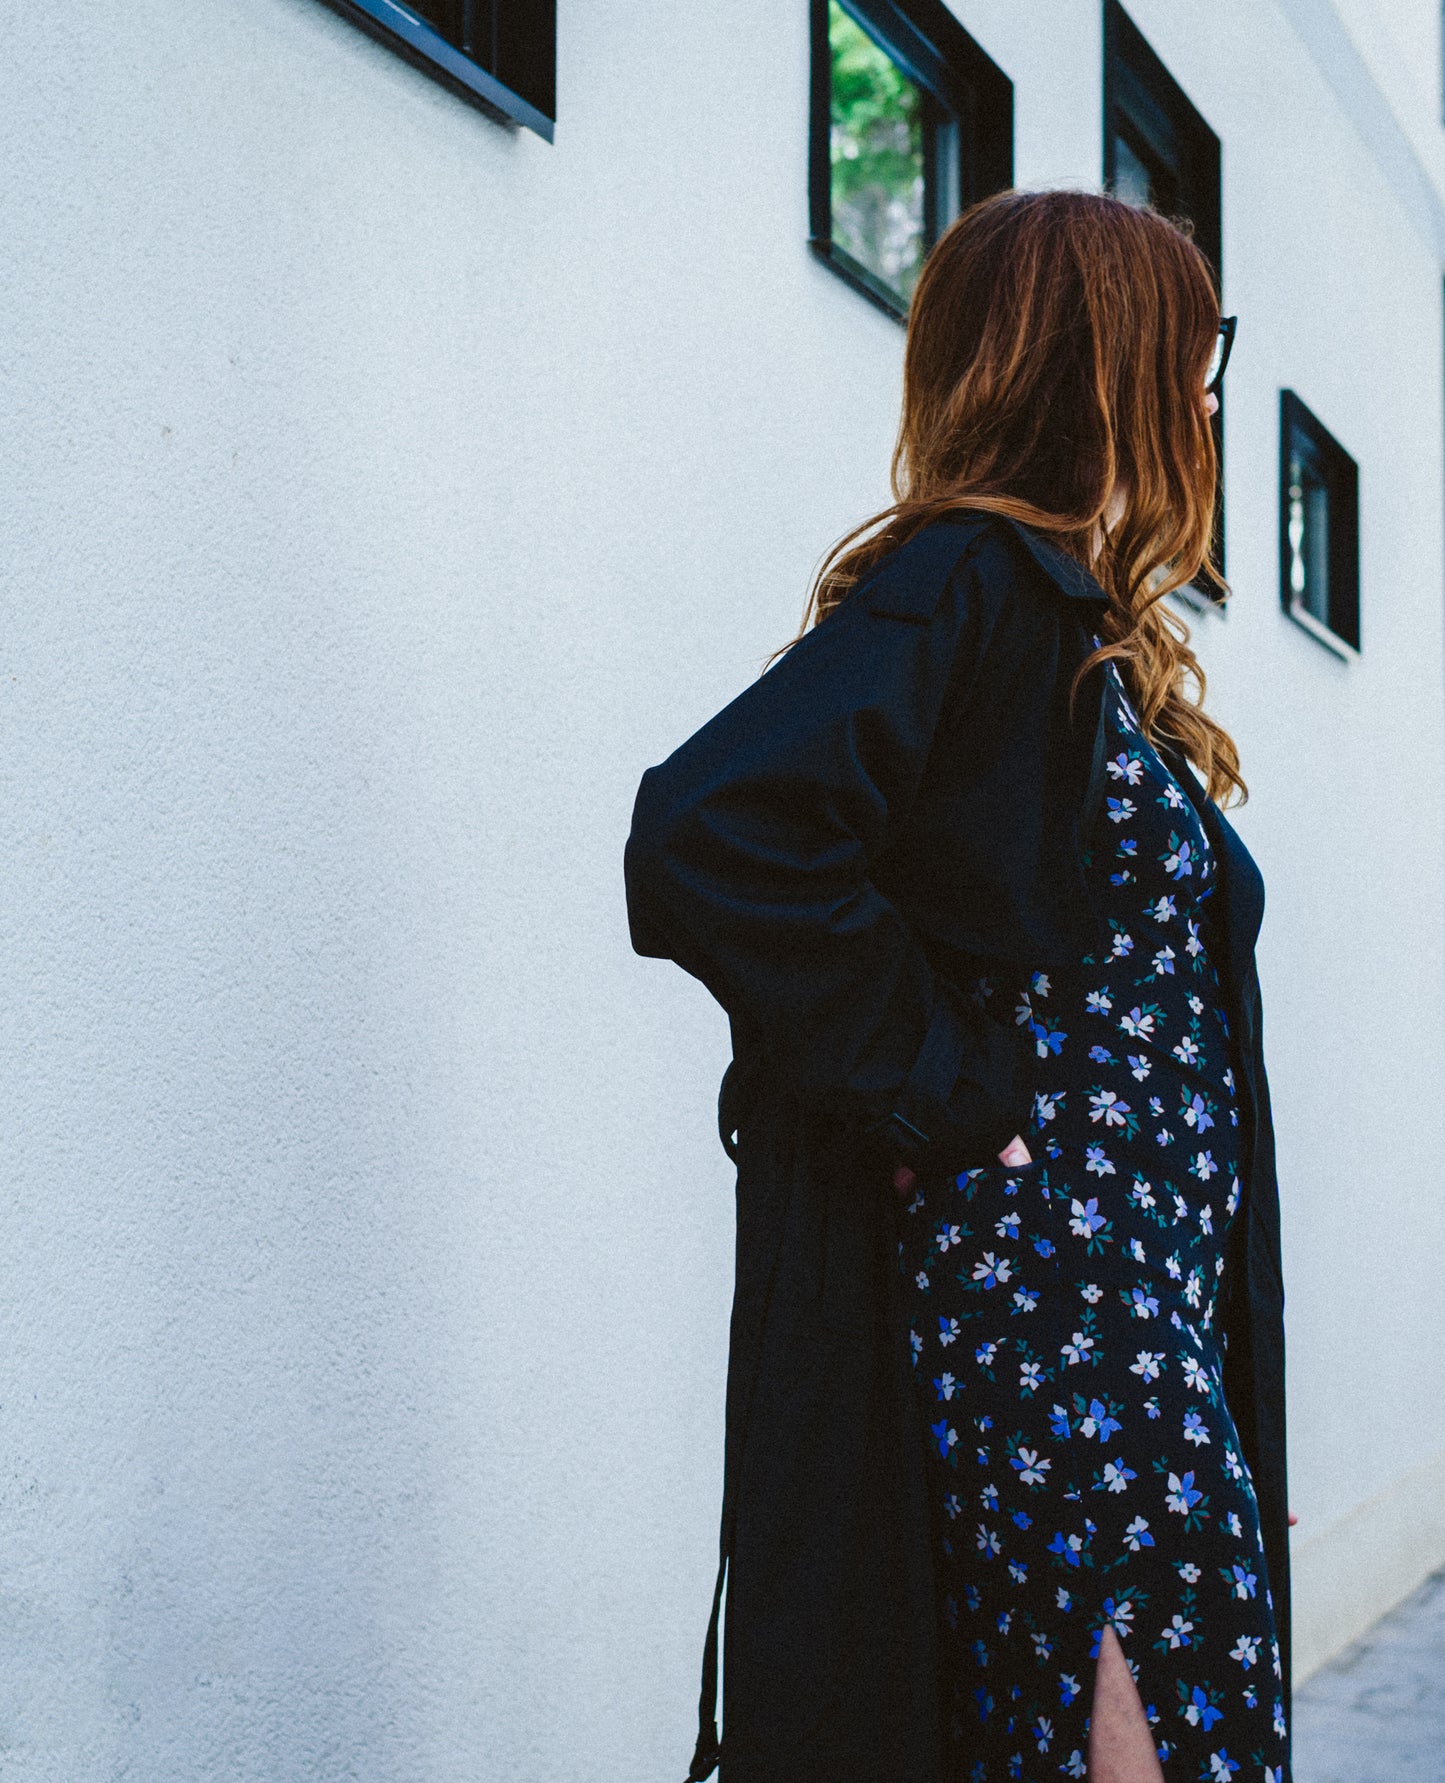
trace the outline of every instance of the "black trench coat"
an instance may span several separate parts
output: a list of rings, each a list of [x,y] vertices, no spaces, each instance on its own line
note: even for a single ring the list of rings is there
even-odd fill
[[[737,1250],[727,1398],[722,1554],[726,1569],[723,1783],[941,1783],[944,1760],[930,1525],[893,1237],[892,1164],[945,1174],[988,1163],[1030,1117],[1024,1039],[968,1006],[956,988],[983,969],[1051,969],[1075,960],[1102,939],[1079,852],[1103,791],[1104,674],[1091,671],[1070,714],[1068,691],[1107,596],[1083,568],[1027,528],[982,515],[932,524],[890,554],[829,618],[641,782],[625,858],[631,937],[639,953],[673,959],[704,982],[730,1015],[734,1055],[720,1098],[720,1130],[737,1167]],[[1289,1635],[1282,1297],[1277,1186],[1254,948],[1263,910],[1263,882],[1242,841],[1178,756],[1169,757],[1217,852],[1224,922],[1222,971],[1244,1062],[1240,1098],[1244,1199],[1224,1280],[1225,1393],[1257,1488],[1288,1696]],[[708,1776],[715,1765],[716,1601],[692,1778]]]

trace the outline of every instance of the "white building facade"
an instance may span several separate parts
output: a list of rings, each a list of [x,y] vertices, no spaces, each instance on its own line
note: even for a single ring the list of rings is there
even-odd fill
[[[555,137],[502,125],[320,0],[77,0],[9,10],[3,70],[4,617],[0,685],[8,865],[0,895],[4,972],[0,1590],[0,1776],[8,1782],[638,1783],[686,1768],[715,1552],[732,1237],[731,1175],[712,1128],[727,1027],[698,985],[628,950],[620,859],[637,777],[743,686],[794,628],[819,554],[885,499],[904,334],[808,248],[810,10],[804,0],[558,6]],[[1224,308],[1240,317],[1226,410],[1228,612],[1194,620],[1213,708],[1236,735],[1253,796],[1237,820],[1269,887],[1260,959],[1283,1192],[1299,1668],[1332,1654],[1445,1559],[1445,420],[1442,368],[1445,155],[1434,0],[1131,0],[1129,16],[1220,140]],[[1012,83],[1014,176],[1021,186],[1100,183],[1104,21],[1096,0],[950,0],[962,26]],[[1360,650],[1339,652],[1282,610],[1280,391],[1293,390],[1358,464]]]

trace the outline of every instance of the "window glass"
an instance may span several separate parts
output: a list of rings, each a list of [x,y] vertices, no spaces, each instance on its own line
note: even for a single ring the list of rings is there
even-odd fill
[[[811,0],[811,90],[808,206],[810,250],[840,278],[897,321],[905,320],[917,281],[932,246],[965,205],[1012,184],[1013,84],[972,38],[944,0]]]
[[[1292,443],[1289,468],[1287,533],[1290,550],[1289,585],[1292,602],[1327,626],[1330,616],[1329,583],[1329,500],[1327,487],[1303,441],[1296,438]]]
[[[898,294],[907,305],[926,252],[925,222],[924,96],[920,88],[835,0],[829,0],[829,43],[831,59],[831,214],[833,242]]]
[[[1287,613],[1340,655],[1360,649],[1359,510],[1359,473],[1352,457],[1292,390],[1281,395],[1280,526],[1281,599]]]

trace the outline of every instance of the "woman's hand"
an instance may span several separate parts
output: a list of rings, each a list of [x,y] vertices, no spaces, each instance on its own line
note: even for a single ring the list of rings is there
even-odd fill
[[[1021,1166],[1032,1162],[1031,1155],[1021,1136],[1016,1135],[998,1155],[1000,1162],[1011,1166]],[[900,1163],[895,1169],[892,1180],[895,1191],[901,1196],[907,1193],[916,1179],[915,1174],[908,1166]]]

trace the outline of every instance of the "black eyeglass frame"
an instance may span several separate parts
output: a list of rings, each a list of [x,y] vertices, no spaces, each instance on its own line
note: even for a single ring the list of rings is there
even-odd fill
[[[1205,395],[1217,392],[1221,384],[1231,353],[1237,325],[1237,316],[1221,317],[1219,328],[1219,337],[1222,343],[1217,349],[1219,358],[1218,367],[1208,379],[1205,386]]]

